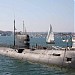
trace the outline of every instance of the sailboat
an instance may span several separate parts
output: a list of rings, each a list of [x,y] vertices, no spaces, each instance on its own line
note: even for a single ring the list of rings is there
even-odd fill
[[[49,29],[46,39],[46,43],[51,44],[55,44],[54,37],[54,35],[51,24],[50,25]]]

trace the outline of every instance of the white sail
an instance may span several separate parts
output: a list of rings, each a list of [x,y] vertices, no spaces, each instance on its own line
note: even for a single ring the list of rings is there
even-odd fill
[[[46,38],[46,42],[49,43],[54,43],[54,34],[52,28],[52,26],[50,25],[47,37]]]

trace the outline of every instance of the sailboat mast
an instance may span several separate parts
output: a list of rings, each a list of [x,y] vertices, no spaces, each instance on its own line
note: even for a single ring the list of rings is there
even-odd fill
[[[15,47],[15,18],[14,20],[14,49]]]

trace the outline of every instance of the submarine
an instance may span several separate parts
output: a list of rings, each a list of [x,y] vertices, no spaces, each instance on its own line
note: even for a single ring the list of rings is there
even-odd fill
[[[26,34],[25,39],[24,37],[25,41],[24,44],[25,42],[25,47],[23,48],[12,48],[4,47],[0,47],[0,55],[2,55],[10,57],[16,59],[18,59],[26,61],[31,61],[31,62],[44,64],[51,65],[55,65],[63,68],[64,67],[68,68],[75,69],[75,44],[74,46],[75,42],[74,37],[73,40],[73,47],[69,49],[68,48],[64,48],[63,50],[63,48],[57,49],[48,49],[44,48],[42,49],[36,48],[32,48],[28,47],[31,45],[27,44],[29,39],[29,36],[27,37],[28,34]]]
[[[56,65],[62,67],[74,68],[75,70],[75,50],[65,50],[67,49],[61,50],[62,49],[58,50],[48,50],[40,49],[42,50],[37,49],[35,50],[24,48],[26,49],[23,48],[15,49],[4,47],[0,47],[0,55],[8,56],[9,57],[13,57],[15,59],[19,59],[23,60],[28,61],[39,63],[41,63],[49,65]]]
[[[69,49],[68,48],[62,49],[63,48],[56,50],[58,49],[48,49],[44,48],[42,49],[34,48],[36,49],[28,47],[30,46],[29,43],[29,35],[27,34],[25,34],[24,38],[25,36],[24,41],[25,47],[23,48],[15,48],[15,32],[14,34],[14,48],[2,47],[0,47],[0,55],[2,55],[7,56],[12,58],[17,59],[28,61],[34,62],[37,63],[45,64],[50,65],[56,65],[60,67],[64,67],[71,68],[75,69],[75,40],[73,37],[73,47]],[[14,21],[14,33],[15,31],[15,19]],[[18,36],[20,36],[19,34]]]

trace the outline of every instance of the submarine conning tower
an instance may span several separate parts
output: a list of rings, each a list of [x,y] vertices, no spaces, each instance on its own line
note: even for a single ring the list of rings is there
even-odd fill
[[[30,42],[29,44],[30,39],[28,34],[26,34],[24,38],[24,45],[26,49],[29,49],[30,47]]]
[[[19,42],[24,46],[19,46],[18,49],[18,53],[22,53],[24,49],[25,47],[25,49],[29,49],[30,47],[30,41],[29,43],[30,39],[28,34],[18,34],[17,36],[16,34],[18,41],[19,39]]]

